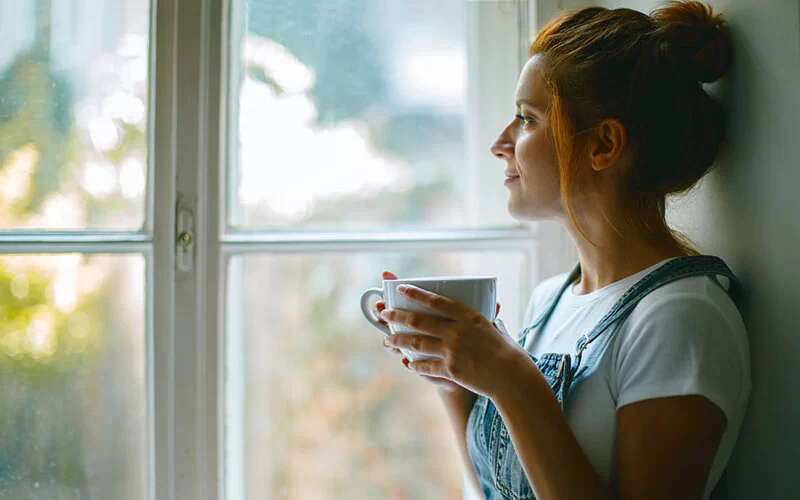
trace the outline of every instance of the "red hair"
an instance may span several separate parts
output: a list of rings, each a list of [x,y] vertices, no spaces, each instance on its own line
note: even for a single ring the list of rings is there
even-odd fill
[[[713,13],[711,7],[697,1],[674,1],[648,15],[634,10],[591,7],[567,12],[554,19],[542,29],[530,47],[529,56],[541,54],[545,63],[547,84],[554,100],[549,115],[560,168],[561,194],[571,218],[582,235],[588,238],[579,225],[570,202],[572,190],[581,184],[586,151],[581,135],[607,118],[616,118],[625,125],[634,160],[632,167],[620,173],[622,184],[620,205],[633,225],[658,244],[681,249],[684,253],[698,254],[687,238],[668,227],[665,218],[665,199],[667,195],[686,192],[710,170],[723,137],[725,118],[723,107],[703,89],[700,82],[713,82],[725,73],[731,61],[731,45],[722,17]]]

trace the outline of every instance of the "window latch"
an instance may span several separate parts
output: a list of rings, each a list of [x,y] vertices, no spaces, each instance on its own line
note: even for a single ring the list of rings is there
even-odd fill
[[[193,249],[195,241],[194,228],[194,219],[192,211],[179,205],[177,212],[176,245],[176,261],[177,269],[182,272],[188,272],[192,271],[194,263],[194,253]]]

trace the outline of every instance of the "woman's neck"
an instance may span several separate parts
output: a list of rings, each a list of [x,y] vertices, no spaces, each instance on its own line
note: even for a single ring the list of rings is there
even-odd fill
[[[605,246],[598,242],[599,248],[593,246],[581,236],[582,241],[576,243],[581,266],[581,276],[573,290],[576,295],[587,294],[628,277],[652,266],[668,258],[688,255],[683,251],[677,248],[662,249],[640,240],[630,239],[626,241],[619,240],[610,246],[607,241]]]

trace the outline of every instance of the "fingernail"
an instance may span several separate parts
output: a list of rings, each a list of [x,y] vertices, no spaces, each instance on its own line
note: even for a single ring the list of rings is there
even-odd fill
[[[384,310],[380,312],[379,317],[380,315],[380,318],[385,320],[387,319],[389,314],[388,312],[389,311],[384,309]]]
[[[386,335],[383,340],[383,342],[384,346],[389,347],[391,347],[391,340],[389,336],[387,335]]]
[[[409,288],[405,285],[399,285],[397,288],[398,293],[405,294],[408,289]]]

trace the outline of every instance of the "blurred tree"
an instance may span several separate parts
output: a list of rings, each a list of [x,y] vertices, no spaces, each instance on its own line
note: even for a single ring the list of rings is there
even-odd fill
[[[59,171],[64,164],[67,153],[69,135],[72,130],[72,93],[66,80],[53,72],[50,66],[49,54],[42,50],[34,48],[17,56],[14,61],[0,76],[0,159],[7,158],[9,154],[30,143],[37,145],[38,162],[28,195],[19,198],[25,202],[9,207],[17,214],[27,211],[35,211],[48,194],[59,189]]]

